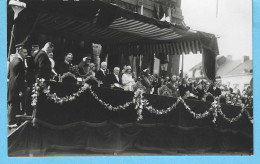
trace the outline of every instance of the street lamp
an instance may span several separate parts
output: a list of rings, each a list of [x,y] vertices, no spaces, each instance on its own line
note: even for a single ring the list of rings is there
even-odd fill
[[[26,3],[22,2],[21,2],[18,0],[10,0],[9,2],[9,6],[11,6],[14,12],[14,21],[18,16],[18,15],[22,10],[26,8]],[[14,23],[12,27],[11,36],[9,47],[8,55],[8,59],[9,61],[11,49],[13,40],[14,33],[15,23]]]

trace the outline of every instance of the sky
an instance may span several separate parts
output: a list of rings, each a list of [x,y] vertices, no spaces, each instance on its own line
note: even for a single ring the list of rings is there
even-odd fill
[[[220,55],[231,55],[233,59],[242,59],[243,56],[249,56],[252,60],[252,0],[218,0],[218,14],[216,14],[217,8],[217,0],[182,0],[181,5],[182,13],[184,17],[184,21],[191,29],[196,30],[212,33],[219,37],[218,40]],[[185,57],[184,71],[201,61],[201,55],[189,55],[189,57]]]

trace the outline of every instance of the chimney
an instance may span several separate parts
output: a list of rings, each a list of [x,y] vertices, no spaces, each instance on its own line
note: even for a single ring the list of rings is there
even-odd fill
[[[243,56],[243,62],[245,62],[249,60],[249,56]]]

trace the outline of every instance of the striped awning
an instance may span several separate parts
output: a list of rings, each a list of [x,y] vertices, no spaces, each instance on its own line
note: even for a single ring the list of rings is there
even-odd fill
[[[188,40],[186,41],[172,42],[164,43],[144,44],[123,45],[112,46],[110,45],[103,46],[103,48],[107,53],[112,54],[121,54],[132,55],[136,55],[143,54],[141,55],[152,54],[161,54],[178,55],[187,54],[194,53],[192,54],[202,53],[202,49],[199,40]]]
[[[197,33],[189,31],[187,27],[183,24],[173,24],[146,17],[142,15],[123,9],[116,5],[102,2],[89,0],[72,3],[63,3],[60,1],[53,1],[27,0],[28,7],[23,11],[30,11],[25,18],[35,13],[36,17],[34,26],[34,31],[45,34],[49,34],[55,36],[61,36],[69,39],[86,41],[101,44],[108,53],[140,54],[160,53],[176,55],[202,52],[201,51],[201,43]]]

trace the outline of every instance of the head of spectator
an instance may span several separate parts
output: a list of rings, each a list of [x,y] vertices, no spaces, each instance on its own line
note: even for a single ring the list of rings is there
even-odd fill
[[[167,76],[166,75],[165,80],[166,83],[169,82],[170,78],[171,77]]]
[[[187,77],[189,77],[187,73],[186,72],[184,78],[187,79],[189,78]]]
[[[176,82],[177,80],[177,76],[176,75],[172,75],[171,80],[172,82]]]
[[[190,96],[191,95],[189,90],[185,91],[185,92],[182,98],[185,99],[189,98]]]
[[[184,77],[181,81],[181,84],[186,87],[187,83],[187,81]]]
[[[101,69],[105,71],[107,68],[107,62],[102,62],[100,66],[101,66]]]
[[[120,72],[120,68],[118,67],[114,67],[113,73],[118,76]]]
[[[163,78],[159,78],[159,84],[161,85],[165,85],[165,79]]]
[[[230,88],[228,88],[228,93],[226,93],[230,95],[233,94],[233,90],[230,86]]]
[[[237,102],[237,98],[238,97],[234,96],[232,98],[232,104],[236,104]]]
[[[226,96],[226,101],[229,102],[231,101],[231,97],[228,93]]]
[[[52,52],[54,49],[54,44],[50,42],[47,42],[42,49],[44,51],[48,54]]]
[[[176,76],[177,81],[180,81],[180,76]]]
[[[71,63],[73,59],[73,54],[69,52],[69,53],[66,54],[64,58],[65,63],[70,64],[71,64]]]

